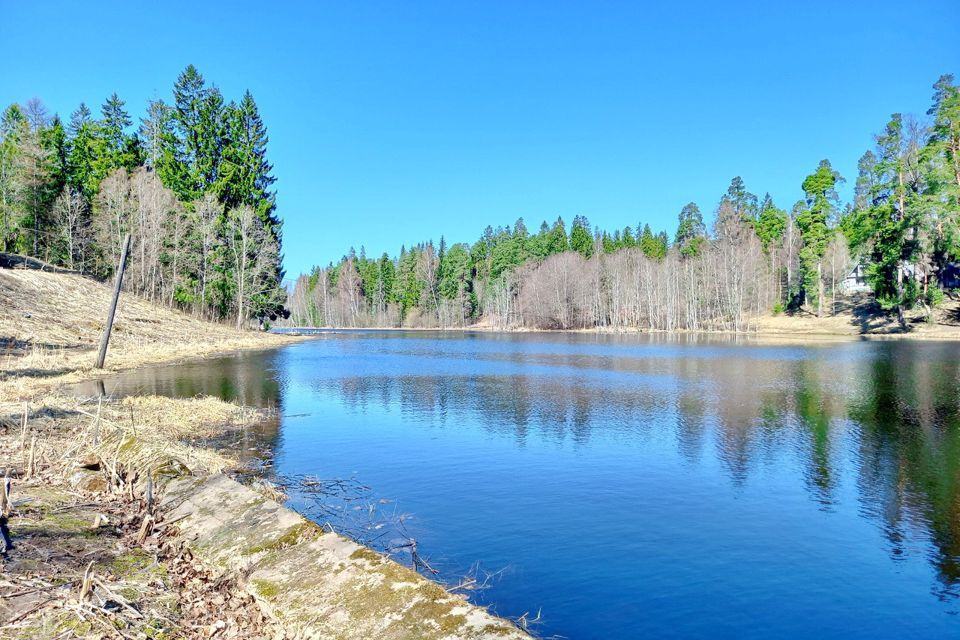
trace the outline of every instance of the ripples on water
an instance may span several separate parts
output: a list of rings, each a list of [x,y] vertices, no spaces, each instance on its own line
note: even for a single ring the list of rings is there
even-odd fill
[[[814,346],[766,346],[729,340],[638,336],[457,334],[345,332],[279,350],[131,372],[106,383],[115,393],[208,394],[281,408],[285,418],[262,433],[273,454],[275,474],[356,479],[412,517],[405,525],[434,565],[452,579],[478,561],[488,570],[506,569],[498,582],[475,598],[508,616],[543,610],[542,634],[579,638],[686,637],[960,637],[960,344],[889,342],[838,343]],[[294,494],[293,505],[311,511],[309,501]]]

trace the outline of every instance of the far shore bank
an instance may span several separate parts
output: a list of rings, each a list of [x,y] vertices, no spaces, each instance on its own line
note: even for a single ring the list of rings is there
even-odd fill
[[[860,332],[833,327],[789,326],[790,322],[774,323],[768,321],[767,325],[744,331],[722,330],[679,330],[671,331],[625,328],[598,327],[575,329],[546,329],[522,327],[500,328],[483,325],[474,325],[462,327],[388,327],[370,326],[278,327],[270,331],[277,335],[307,337],[328,332],[372,331],[389,332],[539,334],[622,335],[690,336],[742,338],[761,341],[807,342],[811,343],[871,340],[906,340],[949,341],[960,340],[960,326],[934,325],[927,327],[913,327],[907,331],[900,330]]]

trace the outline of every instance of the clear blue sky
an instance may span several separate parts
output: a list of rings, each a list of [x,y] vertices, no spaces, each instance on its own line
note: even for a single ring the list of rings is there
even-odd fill
[[[749,188],[787,208],[801,196],[800,183],[824,156],[852,182],[857,160],[894,110],[922,114],[929,107],[933,83],[942,72],[960,73],[960,2],[949,0],[898,2],[695,3],[677,0],[650,7],[641,2],[223,2],[2,2],[0,29],[0,103],[39,98],[65,119],[81,100],[96,108],[115,90],[138,119],[150,98],[169,98],[176,75],[191,62],[230,99],[252,90],[269,129],[289,276],[337,258],[352,244],[375,255],[426,239],[475,240],[487,224],[511,224],[521,215],[532,230],[542,220],[583,214],[605,229],[646,222],[673,232],[681,205],[694,199],[709,217],[733,175],[741,175]]]

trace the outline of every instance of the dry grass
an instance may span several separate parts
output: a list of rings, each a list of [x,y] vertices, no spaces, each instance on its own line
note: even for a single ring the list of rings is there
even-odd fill
[[[960,302],[948,298],[939,308],[932,310],[932,318],[927,318],[919,307],[907,312],[907,331],[902,330],[894,313],[884,313],[870,296],[859,295],[837,300],[837,313],[827,313],[822,319],[807,310],[793,314],[785,314],[765,316],[755,320],[757,334],[769,336],[801,336],[808,341],[822,338],[849,337],[867,337],[878,338],[889,337],[940,340],[960,340]]]
[[[0,638],[22,639],[43,637],[98,638],[141,638],[152,637],[209,638],[212,631],[224,630],[220,637],[275,637],[273,626],[233,579],[205,572],[178,543],[151,504],[164,479],[190,472],[202,475],[229,469],[237,462],[228,456],[191,443],[192,438],[221,433],[225,429],[241,429],[264,414],[211,398],[181,400],[151,397],[106,401],[51,395],[27,405],[27,420],[23,422],[23,403],[0,404],[0,459],[13,484],[10,524],[16,546],[0,557]],[[95,578],[89,592],[85,588],[88,573]]]
[[[235,467],[238,462],[221,451],[194,444],[197,440],[218,435],[229,429],[239,429],[269,416],[265,411],[236,405],[214,398],[177,399],[151,396],[125,398],[118,401],[85,400],[72,397],[52,395],[33,402],[0,404],[0,450],[4,458],[28,473],[30,443],[34,443],[34,467],[63,468],[65,474],[73,470],[69,461],[93,455],[104,462],[107,468],[119,464],[142,478],[147,470],[171,469],[199,474],[221,472]],[[25,407],[27,413],[26,430],[22,426]]]
[[[190,558],[168,552],[145,525],[146,518],[130,510],[146,509],[148,487],[161,488],[163,479],[186,473],[202,475],[235,469],[242,465],[237,452],[210,448],[202,440],[245,428],[269,417],[265,412],[211,398],[178,399],[157,397],[86,399],[60,394],[57,387],[101,374],[92,367],[111,291],[100,283],[75,275],[0,269],[0,472],[10,474],[20,507],[13,525],[21,544],[2,568],[4,595],[21,594],[29,601],[14,607],[14,599],[0,600],[0,619],[16,611],[16,625],[0,623],[0,637],[152,637],[150,616],[123,617],[127,609],[110,610],[93,596],[78,598],[76,588],[90,557],[121,561],[132,553],[148,552],[160,563],[152,565],[163,580],[149,576],[140,584],[130,577],[103,575],[97,590],[138,587],[137,603],[141,611],[155,611],[154,603],[163,600],[163,637],[207,637],[225,627],[231,637],[273,636],[258,609],[230,582],[196,579],[198,568]],[[207,322],[124,293],[121,298],[107,361],[108,371],[243,349],[272,348],[298,339],[238,330]],[[43,507],[43,497],[54,495],[70,504]],[[226,618],[228,626],[224,627],[224,602],[240,602]],[[45,599],[32,611],[36,592]],[[110,525],[97,524],[108,513]]]
[[[111,294],[108,286],[80,276],[27,270],[0,269],[0,402],[34,398],[62,384],[79,381],[96,375],[93,364]],[[128,294],[122,294],[107,356],[107,370],[117,370],[152,363],[197,357],[243,349],[270,348],[292,341],[297,338],[234,329],[225,325],[208,322]]]

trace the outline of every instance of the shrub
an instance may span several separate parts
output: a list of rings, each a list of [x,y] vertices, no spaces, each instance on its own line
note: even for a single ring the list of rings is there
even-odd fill
[[[932,286],[927,290],[926,299],[928,305],[934,308],[939,307],[945,301],[945,293],[939,286]]]

